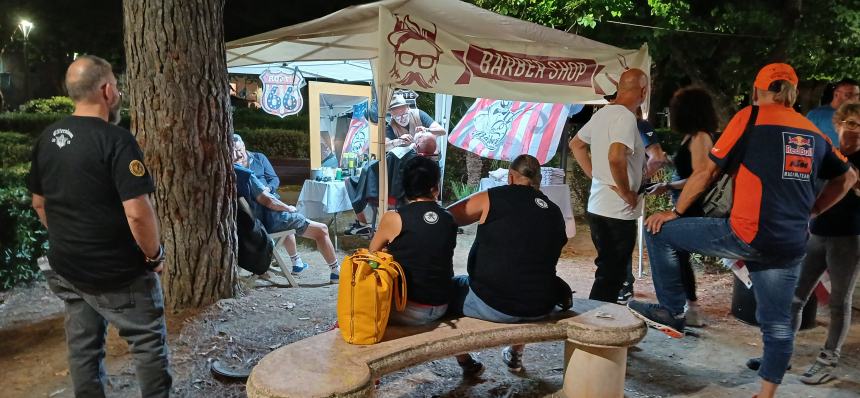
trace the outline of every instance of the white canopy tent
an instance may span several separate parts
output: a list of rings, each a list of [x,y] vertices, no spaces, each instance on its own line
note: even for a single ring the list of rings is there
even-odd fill
[[[385,0],[347,8],[325,17],[227,43],[227,64],[230,68],[281,62],[369,60],[373,66],[373,75],[379,101],[380,120],[386,115],[389,95],[395,87],[465,96],[540,102],[567,103],[602,102],[604,96],[615,92],[615,81],[626,68],[639,68],[649,74],[650,61],[646,45],[634,50],[619,48],[561,31],[497,14],[458,0]],[[374,142],[379,153],[384,153],[384,123],[380,123]],[[380,182],[380,206],[384,209],[387,195],[387,181]],[[384,180],[386,175],[384,157],[380,157],[380,174]]]
[[[228,67],[228,73],[233,74],[242,74],[259,75],[268,69],[286,68],[292,70],[297,69],[306,78],[319,78],[330,79],[345,82],[365,82],[370,83],[373,79],[371,64],[369,60],[341,60],[339,61],[312,61],[290,62],[277,62],[254,65]]]

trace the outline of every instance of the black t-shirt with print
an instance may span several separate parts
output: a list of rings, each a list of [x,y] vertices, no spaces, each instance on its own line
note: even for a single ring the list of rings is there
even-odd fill
[[[114,290],[128,285],[133,279],[145,273],[144,258],[133,237],[126,218],[122,202],[154,191],[153,182],[143,163],[143,155],[135,139],[129,131],[94,117],[69,116],[46,128],[35,143],[32,153],[28,187],[31,192],[44,197],[50,247],[48,257],[52,269],[81,290],[96,292]]]

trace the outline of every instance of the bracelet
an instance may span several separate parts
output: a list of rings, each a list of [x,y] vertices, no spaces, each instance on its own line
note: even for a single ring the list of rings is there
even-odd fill
[[[682,213],[678,212],[678,210],[674,207],[673,206],[672,211],[678,218],[683,217]]]
[[[145,255],[144,254],[146,267],[151,270],[157,268],[165,259],[164,248],[162,244],[159,244],[159,249],[158,253],[155,258],[150,258]]]

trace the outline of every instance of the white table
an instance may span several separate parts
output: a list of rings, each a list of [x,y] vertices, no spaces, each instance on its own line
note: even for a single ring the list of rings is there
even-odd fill
[[[347,191],[344,181],[339,181],[321,182],[313,180],[305,180],[297,202],[297,206],[298,212],[311,219],[322,219],[331,217],[334,225],[335,249],[338,249],[337,233],[338,235],[337,215],[341,212],[353,210],[352,204]]]
[[[540,189],[548,198],[560,208],[565,221],[565,228],[567,237],[570,238],[574,237],[576,233],[576,226],[571,205],[570,196],[571,195],[569,186],[564,183],[559,185],[542,185]],[[507,185],[507,181],[501,181],[491,178],[482,178],[480,181],[479,190],[483,191],[493,187]]]

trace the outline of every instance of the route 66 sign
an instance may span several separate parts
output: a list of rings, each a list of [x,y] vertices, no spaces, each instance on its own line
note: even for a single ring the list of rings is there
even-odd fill
[[[282,118],[291,115],[297,114],[303,107],[303,99],[300,90],[304,83],[302,75],[295,70],[289,71],[274,71],[267,69],[260,75],[260,79],[263,85],[262,90],[261,106],[264,111]]]

